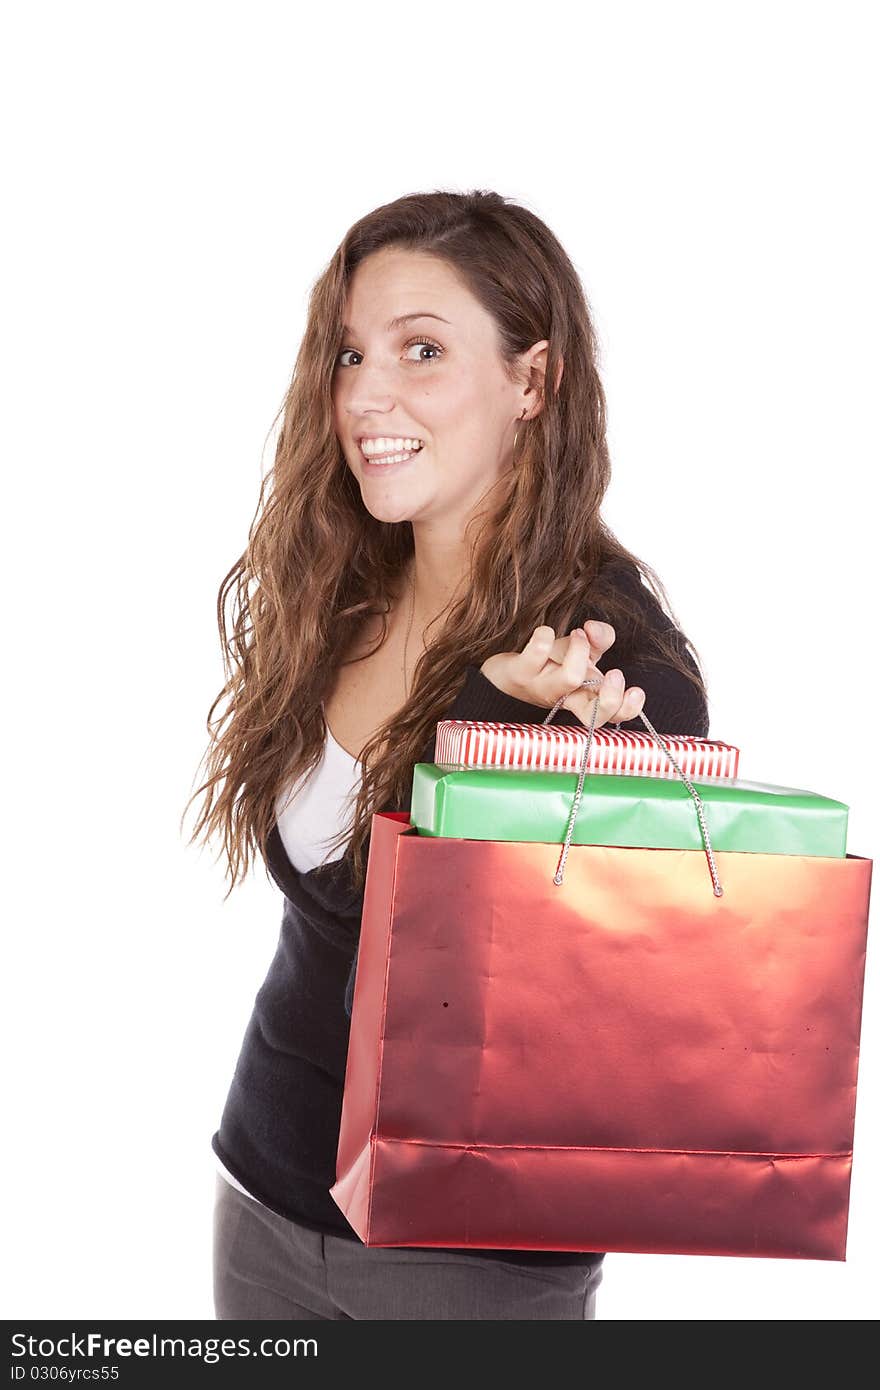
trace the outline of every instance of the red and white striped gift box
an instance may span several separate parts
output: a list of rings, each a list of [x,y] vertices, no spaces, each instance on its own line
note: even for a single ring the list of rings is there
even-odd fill
[[[435,764],[471,767],[495,767],[564,772],[578,772],[589,730],[584,726],[457,720],[442,720],[437,723]],[[618,730],[606,725],[594,731],[587,772],[644,775],[666,778],[679,777],[673,764],[647,731]],[[669,735],[657,730],[687,776],[737,778],[739,749],[726,743],[681,735]]]

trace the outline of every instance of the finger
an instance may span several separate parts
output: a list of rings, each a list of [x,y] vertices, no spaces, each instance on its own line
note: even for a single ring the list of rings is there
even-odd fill
[[[555,632],[550,626],[539,626],[534,631],[519,657],[519,662],[525,679],[533,678],[541,673],[550,657],[555,639]]]
[[[591,620],[575,631],[584,631],[590,647],[590,661],[595,664],[614,642],[616,634],[612,625],[596,620]],[[558,638],[553,642],[549,659],[561,665],[572,641],[572,634]]]
[[[579,680],[563,702],[563,706],[573,712],[581,723],[588,726],[592,723],[597,729],[608,720],[610,713],[618,708],[622,702],[624,691],[621,673],[603,673],[591,665],[586,679],[595,676],[600,683],[596,686],[584,688]],[[574,678],[569,684],[574,684]]]
[[[622,699],[616,709],[608,715],[608,722],[621,723],[633,720],[642,712],[645,702],[645,693],[640,687],[629,687],[625,691]],[[609,703],[612,703],[612,695],[609,690]]]
[[[587,705],[587,716],[581,721],[587,723],[594,722],[594,727],[598,728],[609,722],[619,723],[635,717],[644,701],[643,691],[636,696],[625,688],[625,679],[623,673],[616,668],[605,673],[598,694],[598,708],[593,722],[592,702]],[[582,695],[591,702],[591,692],[585,690]]]
[[[568,634],[554,640],[552,644],[549,656],[549,660],[561,666],[571,645],[571,636]]]
[[[625,694],[625,681],[622,671],[617,667],[604,674],[602,686],[599,691],[599,706],[596,718],[596,727],[615,719],[617,712],[624,702]]]
[[[615,630],[611,624],[598,620],[589,620],[582,625],[589,641],[591,650],[591,659],[595,664],[601,657],[614,643],[616,636]]]
[[[599,620],[588,620],[578,631],[584,631],[590,645],[590,659],[594,664],[612,646],[617,635],[612,625]],[[569,646],[570,634],[553,640],[549,659],[561,665]]]
[[[558,675],[558,692],[557,697],[568,694],[588,679],[602,679],[603,675],[590,659],[590,645],[582,628],[574,628],[568,638],[566,651]],[[592,687],[593,691],[600,687]]]

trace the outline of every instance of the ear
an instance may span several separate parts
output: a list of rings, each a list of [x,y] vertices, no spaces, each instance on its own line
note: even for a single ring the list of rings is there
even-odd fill
[[[540,398],[540,404],[530,412],[527,418],[531,418],[539,413],[543,407],[544,399],[544,384],[548,343],[546,339],[536,344],[523,355],[523,364],[530,382],[527,392],[536,390]],[[564,360],[560,358],[557,368],[554,390],[554,395],[558,392],[564,369]]]

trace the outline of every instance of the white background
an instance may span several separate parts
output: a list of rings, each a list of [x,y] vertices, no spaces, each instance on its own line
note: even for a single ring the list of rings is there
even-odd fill
[[[274,440],[269,434],[302,334],[307,293],[349,225],[371,208],[411,190],[489,188],[526,203],[562,239],[582,277],[600,334],[615,475],[604,514],[625,544],[656,567],[707,669],[712,734],[742,748],[741,776],[819,791],[851,805],[849,851],[871,858],[876,845],[877,264],[875,7],[868,4],[527,4],[359,5],[201,4],[30,4],[7,11],[0,88],[4,132],[3,523],[7,592],[4,1019],[6,1078],[4,1315],[34,1318],[213,1318],[210,1253],[214,1171],[210,1145],[254,998],[275,948],[282,900],[261,867],[228,899],[219,850],[187,848],[178,823],[206,743],[205,716],[223,680],[214,608],[219,583],[242,551]],[[604,1319],[865,1319],[875,1317],[880,1151],[877,943],[868,952],[847,1262],[609,1255],[597,1314]]]

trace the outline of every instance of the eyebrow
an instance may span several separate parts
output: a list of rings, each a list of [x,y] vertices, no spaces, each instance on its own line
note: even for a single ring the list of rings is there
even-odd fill
[[[429,311],[416,311],[411,313],[393,317],[385,326],[385,331],[390,332],[394,329],[413,319],[424,318],[433,318],[445,323],[449,322],[440,316]],[[343,325],[343,332],[348,335],[355,336],[354,330],[347,325]]]

